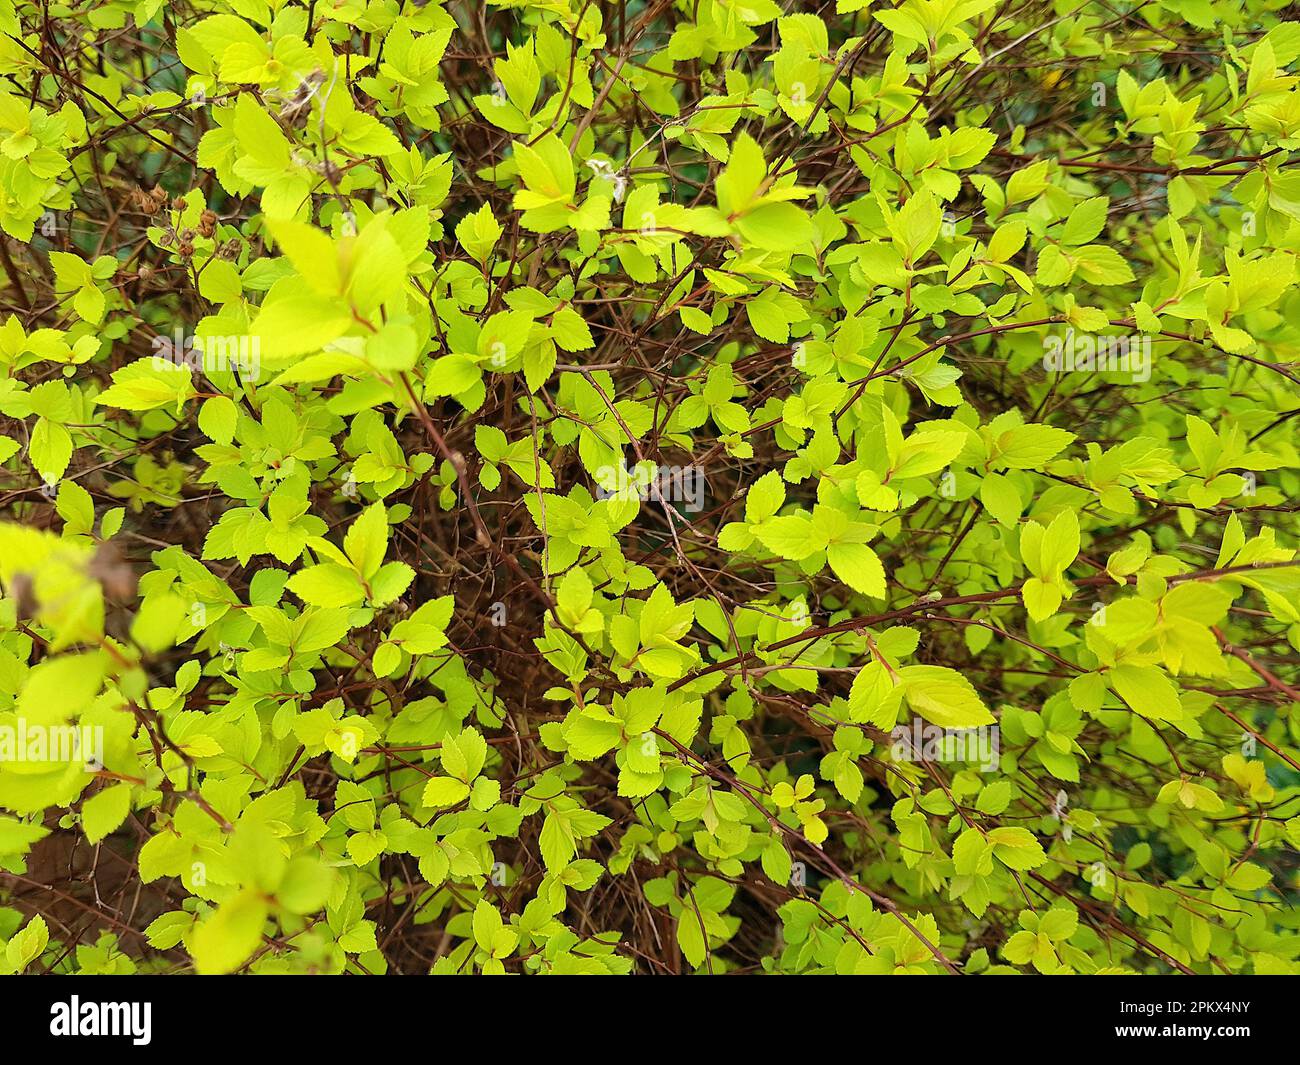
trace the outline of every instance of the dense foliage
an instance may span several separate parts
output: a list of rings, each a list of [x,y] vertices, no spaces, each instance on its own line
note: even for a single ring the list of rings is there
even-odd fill
[[[1300,561],[1296,554],[1300,403],[1300,29],[1274,0],[786,0],[0,0],[0,264],[8,280],[0,329],[0,969],[31,972],[1274,973],[1300,971]]]

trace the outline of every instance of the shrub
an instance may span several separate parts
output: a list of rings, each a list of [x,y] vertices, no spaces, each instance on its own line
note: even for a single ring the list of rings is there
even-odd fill
[[[0,933],[11,972],[1296,972],[1300,742],[1297,399],[1300,98],[1300,28],[1268,2],[995,4],[994,0],[527,2],[18,1],[0,6],[0,262],[10,282],[0,342],[4,522],[0,527]]]

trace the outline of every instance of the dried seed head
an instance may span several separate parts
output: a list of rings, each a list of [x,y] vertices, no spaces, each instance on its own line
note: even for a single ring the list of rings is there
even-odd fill
[[[145,214],[151,216],[157,212],[158,205],[152,194],[141,188],[136,188],[131,192],[130,199],[132,205]]]

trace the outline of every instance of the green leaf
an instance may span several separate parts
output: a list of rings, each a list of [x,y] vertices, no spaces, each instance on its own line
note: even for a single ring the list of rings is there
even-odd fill
[[[82,825],[88,841],[93,843],[101,840],[121,825],[129,812],[131,788],[130,784],[118,784],[100,790],[82,804]]]
[[[470,789],[467,783],[448,777],[432,777],[426,783],[421,800],[422,805],[430,807],[445,807],[457,805],[469,796]]]
[[[1098,235],[1106,220],[1109,201],[1107,197],[1095,197],[1084,201],[1073,208],[1067,220],[1061,228],[1059,240],[1066,245],[1077,245],[1086,244]]]
[[[308,567],[292,575],[286,586],[306,603],[325,608],[349,606],[359,602],[365,597],[365,590],[357,575],[352,569],[333,563],[323,563]]]
[[[905,666],[897,672],[905,701],[912,709],[930,722],[943,728],[964,729],[995,723],[994,719],[968,680],[955,670],[945,667],[926,665]]]
[[[706,944],[700,916],[691,908],[685,906],[677,921],[676,940],[686,960],[692,967],[698,967],[704,963],[706,956]]]
[[[987,835],[988,843],[992,845],[994,856],[1006,866],[1015,870],[1029,870],[1045,863],[1046,856],[1040,843],[1028,830],[1016,827],[1002,827],[990,830]]]
[[[387,510],[382,503],[375,503],[365,509],[349,528],[344,540],[344,551],[363,580],[369,580],[377,574],[383,562],[388,542]]]
[[[179,412],[184,402],[196,394],[191,379],[190,368],[159,359],[140,359],[115,372],[113,376],[113,384],[94,399],[97,404],[132,411],[142,411],[164,408]]]
[[[21,973],[44,952],[49,940],[48,929],[45,919],[39,915],[33,915],[22,930],[16,933],[8,942],[5,953],[8,966],[12,972]]]
[[[1154,667],[1123,664],[1110,668],[1106,675],[1113,689],[1133,711],[1145,717],[1161,720],[1177,721],[1183,718],[1182,706],[1177,691],[1162,671]]]
[[[883,567],[877,555],[867,545],[854,543],[837,543],[827,548],[827,559],[832,570],[843,582],[862,594],[883,599],[886,594],[885,576]]]
[[[199,924],[190,937],[189,944],[196,970],[201,975],[233,973],[248,961],[260,944],[269,909],[266,899],[256,890],[246,889],[219,905],[215,913]]]

